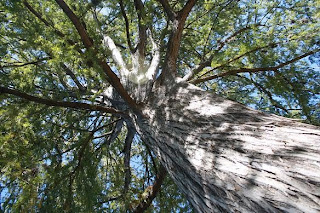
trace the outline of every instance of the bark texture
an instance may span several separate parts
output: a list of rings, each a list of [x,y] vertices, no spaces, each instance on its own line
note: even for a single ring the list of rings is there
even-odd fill
[[[297,122],[293,120],[257,111],[235,102],[221,98],[214,94],[204,91],[190,84],[184,83],[178,83],[169,90],[155,89],[150,96],[149,103],[143,107],[143,118],[135,118],[136,129],[152,149],[158,156],[170,175],[178,186],[186,195],[197,212],[320,212],[320,131],[317,127]]]

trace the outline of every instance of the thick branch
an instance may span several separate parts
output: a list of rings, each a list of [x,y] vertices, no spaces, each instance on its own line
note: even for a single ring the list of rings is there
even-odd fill
[[[166,56],[166,60],[165,65],[163,71],[161,75],[161,81],[162,81],[166,78],[174,78],[176,74],[176,64],[179,52],[180,45],[182,34],[185,24],[186,19],[196,2],[196,0],[189,0],[186,4],[181,11],[178,12],[178,14],[172,22],[172,28],[173,28],[169,39],[167,51]],[[166,1],[162,1],[160,2],[167,3]]]
[[[131,151],[131,147],[134,136],[136,132],[135,131],[133,128],[128,127],[128,130],[127,135],[125,140],[124,153],[124,160],[125,174],[124,191],[124,195],[128,192],[130,183],[131,181],[131,170],[130,165]]]
[[[180,18],[183,19],[185,20],[189,14],[195,4],[197,0],[188,0],[188,1],[185,5],[181,11],[179,11],[178,16],[182,17]]]
[[[60,7],[61,7],[64,12],[72,22],[73,24],[76,28],[80,36],[82,41],[86,48],[89,48],[93,46],[93,41],[89,36],[85,28],[81,22],[78,18],[69,7],[63,0],[55,0]]]
[[[129,106],[136,110],[138,108],[135,101],[132,99],[125,89],[121,83],[119,78],[117,76],[111,69],[109,65],[102,59],[97,56],[97,52],[95,51],[94,51],[96,59],[98,60],[99,64],[103,70],[109,78],[108,79],[110,83],[116,90],[127,103]],[[93,45],[93,41],[89,36],[85,28],[82,24],[80,20],[78,18],[72,11],[66,3],[62,0],[56,0],[56,1],[61,8],[71,21],[76,28],[80,36],[83,43],[87,49],[90,49]]]
[[[135,213],[139,213],[143,212],[149,207],[153,200],[156,196],[160,189],[163,182],[165,178],[167,173],[164,167],[161,165],[158,173],[157,174],[154,184],[151,186],[147,187],[146,191],[147,195],[139,204],[133,212]]]
[[[109,138],[108,139],[107,138],[105,142],[107,146],[113,142],[119,135],[120,134],[124,123],[123,120],[120,120],[116,122],[113,129],[111,134]]]
[[[143,2],[140,0],[134,0],[134,2],[138,17],[139,36],[139,40],[136,49],[138,51],[140,59],[144,59],[145,55],[145,50],[147,38],[147,36],[146,32],[147,28],[145,24],[145,12]]]
[[[186,81],[187,81],[191,80],[194,76],[200,72],[206,67],[210,66],[212,61],[213,57],[210,57],[210,59],[203,62],[198,65],[193,69],[185,76],[184,76],[183,80]]]
[[[129,74],[129,70],[128,70],[124,61],[119,50],[116,46],[114,42],[109,36],[105,36],[104,39],[104,44],[108,47],[112,54],[112,57],[113,59],[120,68],[119,72],[120,78],[123,76],[127,76]]]
[[[125,114],[122,112],[112,108],[89,104],[85,103],[75,102],[55,101],[55,100],[46,99],[34,96],[21,92],[20,91],[7,88],[0,86],[0,94],[10,94],[16,96],[17,96],[26,100],[38,103],[47,105],[48,106],[53,106],[69,108],[85,110],[94,111],[99,111],[107,113],[118,114]]]
[[[171,21],[173,21],[175,19],[176,15],[175,13],[171,8],[169,4],[168,0],[158,0],[161,4],[163,7],[165,12]]]
[[[234,75],[238,73],[252,73],[268,71],[276,71],[281,68],[285,66],[295,62],[301,59],[311,55],[315,53],[320,51],[320,50],[314,50],[316,51],[311,51],[288,61],[280,64],[278,66],[272,67],[251,68],[243,68],[231,70],[218,74],[190,81],[190,83],[195,84],[218,78],[231,75]]]
[[[157,72],[160,61],[160,52],[159,47],[153,39],[152,36],[151,31],[149,31],[150,38],[152,45],[153,53],[153,57],[150,65],[146,73],[146,77],[150,80],[154,80],[156,77]]]

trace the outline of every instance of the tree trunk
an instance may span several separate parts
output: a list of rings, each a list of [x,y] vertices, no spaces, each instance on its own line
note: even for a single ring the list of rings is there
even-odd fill
[[[179,83],[168,91],[159,89],[150,96],[149,103],[143,107],[144,118],[140,119],[136,118],[135,123],[137,131],[156,154],[182,192],[186,195],[197,212],[320,212],[320,131],[318,127],[297,122],[293,120],[254,110],[235,102],[221,98],[214,94],[204,91],[190,84],[184,83]]]

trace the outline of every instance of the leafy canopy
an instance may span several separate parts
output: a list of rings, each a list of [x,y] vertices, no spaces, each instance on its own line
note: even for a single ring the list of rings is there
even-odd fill
[[[39,1],[35,0],[11,1],[0,1],[0,79],[1,93],[0,128],[1,210],[23,212],[27,211],[122,212],[135,209],[150,193],[148,189],[157,181],[161,168],[154,155],[137,135],[131,136],[122,116],[108,107],[96,109],[93,105],[102,105],[105,92],[110,85],[110,76],[107,76],[101,63],[107,62],[114,74],[119,74],[120,67],[103,41],[106,35],[113,40],[128,68],[133,67],[135,59],[130,56],[143,45],[144,63],[149,65],[155,56],[151,38],[158,46],[160,54],[159,74],[166,69],[165,63],[173,26],[169,11],[181,11],[187,1],[123,0],[116,1],[86,0],[78,1],[64,0],[66,4],[75,15],[90,38],[86,43],[84,37],[58,2],[64,1]],[[319,95],[320,91],[319,56],[320,2],[303,0],[259,0],[255,1],[239,0],[199,0],[192,9],[183,27],[178,55],[176,62],[176,75],[205,89],[261,110],[304,120],[310,123],[319,124]],[[158,194],[148,212],[188,212],[192,209],[170,179],[166,177]]]

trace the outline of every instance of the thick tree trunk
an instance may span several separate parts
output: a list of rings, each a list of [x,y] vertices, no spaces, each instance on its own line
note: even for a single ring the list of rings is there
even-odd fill
[[[143,111],[144,119],[136,119],[135,124],[139,133],[158,156],[177,185],[198,212],[320,212],[320,131],[317,127],[301,123],[285,118],[253,110],[238,103],[226,100],[211,93],[203,91],[196,87],[185,83],[180,83],[165,93],[159,89],[153,94]]]

